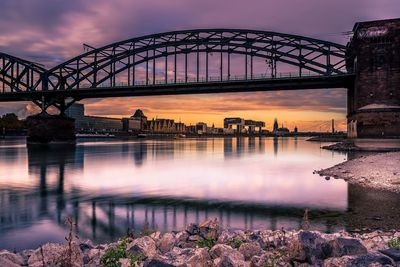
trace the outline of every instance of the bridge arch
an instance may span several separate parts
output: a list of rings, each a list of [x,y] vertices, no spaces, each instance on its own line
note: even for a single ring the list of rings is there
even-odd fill
[[[198,81],[204,77],[200,77],[200,68],[205,68],[205,77],[208,81],[209,75],[208,70],[209,60],[208,56],[213,52],[221,55],[220,79],[230,79],[231,55],[240,55],[245,57],[244,67],[245,67],[244,79],[251,79],[253,75],[253,58],[259,58],[265,60],[270,69],[270,78],[276,78],[278,74],[277,63],[283,63],[296,67],[299,78],[307,71],[315,75],[331,76],[338,74],[346,74],[346,47],[339,44],[301,36],[281,33],[263,31],[232,29],[202,29],[198,30],[178,31],[143,36],[115,43],[99,48],[94,48],[87,46],[88,51],[49,70],[47,74],[48,90],[67,90],[83,88],[94,88],[106,85],[113,87],[117,86],[119,82],[116,77],[119,75],[123,76],[125,85],[134,86],[138,81],[135,68],[145,63],[145,86],[158,83],[155,78],[157,72],[156,59],[165,58],[163,81],[164,79],[166,84],[171,78],[169,74],[172,65],[172,83],[177,83],[177,64],[183,65],[184,71],[184,81],[188,83],[188,76],[194,76],[194,82]],[[195,73],[188,73],[188,56],[194,56]],[[225,63],[227,77],[223,78],[223,59]],[[177,57],[181,55],[185,56],[183,62],[177,62]],[[200,61],[205,61],[205,66],[200,66]],[[200,60],[201,55],[207,57]]]
[[[13,56],[4,53],[0,53],[0,81],[1,87],[0,89],[2,93],[24,92],[33,91],[40,87],[42,84],[43,75],[47,70],[43,67],[38,64]]]

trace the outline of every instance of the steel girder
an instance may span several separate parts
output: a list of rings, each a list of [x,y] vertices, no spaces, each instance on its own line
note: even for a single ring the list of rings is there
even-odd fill
[[[199,75],[199,65],[198,61],[199,53],[218,53],[231,54],[236,54],[262,58],[271,62],[276,65],[276,61],[298,67],[300,77],[303,70],[307,70],[318,75],[329,76],[339,74],[346,74],[346,47],[339,44],[301,36],[272,32],[230,29],[212,29],[208,30],[199,30],[179,31],[149,35],[115,43],[89,51],[53,68],[46,73],[46,82],[43,83],[42,90],[69,90],[83,88],[96,88],[108,81],[111,87],[117,85],[116,76],[126,71],[128,76],[128,86],[135,86],[134,69],[139,64],[146,64],[146,71],[149,70],[149,64],[153,63],[152,75],[155,73],[155,59],[164,58],[175,56],[175,82],[176,80],[176,55],[185,54],[186,63],[188,54],[197,54],[197,80]],[[149,79],[146,72],[146,84]]]
[[[4,53],[0,53],[0,89],[2,93],[7,93],[33,91],[40,87],[42,83],[43,75],[47,70],[41,66],[35,63],[12,56]]]

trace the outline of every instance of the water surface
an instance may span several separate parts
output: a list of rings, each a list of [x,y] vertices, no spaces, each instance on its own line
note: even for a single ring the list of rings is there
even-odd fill
[[[301,138],[254,138],[183,139],[174,140],[102,141],[80,142],[74,147],[27,148],[24,139],[0,140],[0,248],[20,250],[35,247],[46,242],[63,242],[67,229],[64,221],[67,216],[76,220],[80,239],[89,238],[97,242],[114,240],[126,233],[127,229],[139,230],[147,227],[163,231],[181,230],[190,222],[200,222],[207,218],[218,218],[224,227],[244,229],[279,228],[294,229],[301,227],[303,214],[307,207],[310,211],[310,221],[313,228],[329,232],[355,226],[349,219],[357,208],[359,190],[355,190],[342,180],[328,180],[313,174],[314,170],[328,167],[346,160],[346,154],[322,150],[319,143],[308,142]]]

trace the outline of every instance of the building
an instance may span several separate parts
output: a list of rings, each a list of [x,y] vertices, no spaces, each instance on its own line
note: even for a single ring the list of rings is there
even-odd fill
[[[262,131],[262,128],[265,127],[265,122],[261,121],[250,120],[246,120],[242,118],[225,118],[224,121],[224,129],[226,129],[230,132],[232,130],[236,130],[236,133],[255,133],[257,128],[259,133],[263,132]],[[226,131],[224,130],[224,132],[228,132]]]
[[[203,122],[200,122],[196,124],[196,133],[198,134],[202,134],[207,133],[207,124]]]
[[[129,118],[123,118],[122,121],[123,126],[123,130],[129,132],[133,132],[146,131],[147,129],[147,118],[144,114],[142,110],[138,109],[137,109],[133,115]]]
[[[175,123],[174,120],[170,119],[153,119],[149,121],[147,121],[147,130],[154,133],[182,133],[186,132],[186,127],[184,123],[178,122],[180,123]]]
[[[75,103],[69,107],[65,112],[67,116],[75,119],[75,127],[76,131],[93,132],[116,132],[122,130],[122,123],[121,119],[104,117],[94,116],[85,116],[85,111],[84,104],[79,103]]]
[[[279,126],[278,125],[278,121],[276,117],[274,120],[273,129],[273,131],[274,133],[278,131]]]

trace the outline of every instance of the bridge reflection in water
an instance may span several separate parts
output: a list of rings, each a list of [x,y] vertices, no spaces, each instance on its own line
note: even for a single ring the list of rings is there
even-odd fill
[[[96,168],[90,168],[91,164],[100,164],[111,155],[116,158],[127,159],[134,164],[135,176],[133,180],[147,180],[146,174],[141,175],[141,170],[156,159],[161,162],[171,158],[178,160],[193,153],[195,158],[207,153],[225,160],[235,161],[254,155],[252,162],[269,153],[276,158],[281,153],[285,154],[288,147],[296,150],[299,145],[303,152],[307,146],[303,140],[250,138],[183,141],[155,141],[141,142],[85,143],[74,147],[50,148],[46,150],[33,148],[26,149],[21,146],[0,149],[2,164],[19,164],[24,162],[24,155],[28,166],[28,187],[26,181],[11,181],[8,185],[1,172],[0,207],[0,238],[2,246],[19,249],[31,247],[42,241],[62,241],[66,231],[64,221],[67,216],[71,216],[76,221],[80,237],[102,242],[115,239],[125,234],[128,229],[140,230],[147,227],[164,231],[183,229],[186,224],[193,222],[199,223],[208,218],[218,217],[224,227],[247,229],[258,228],[278,229],[282,227],[294,229],[301,227],[304,209],[310,205],[300,199],[308,196],[296,198],[289,195],[284,197],[292,200],[259,200],[249,201],[223,196],[219,198],[212,194],[198,195],[190,191],[173,193],[160,191],[152,192],[152,187],[143,189],[143,184],[133,182],[136,187],[132,190],[123,190],[118,187],[110,187],[102,177],[102,170],[100,165]],[[339,190],[337,194],[344,195],[336,203],[311,206],[310,216],[313,227],[326,231],[332,231],[343,227],[353,227],[348,210],[358,210],[357,206],[361,202],[354,200],[363,192],[359,190],[351,191],[351,185],[348,192]],[[85,176],[86,167],[99,182],[95,187],[86,186]],[[115,177],[109,177],[109,182],[119,184],[117,176],[121,175],[111,161],[109,166]],[[21,238],[35,237],[21,244],[15,242],[15,232]],[[10,177],[16,177],[16,173],[10,168]],[[220,190],[229,192],[230,184]],[[369,201],[367,196],[363,195],[364,201]],[[347,193],[351,197],[347,204]],[[132,183],[127,183],[126,187],[131,187]],[[359,219],[356,223],[366,223]],[[344,157],[337,154],[331,156]],[[165,177],[157,177],[161,181]],[[165,171],[167,180],[169,174]]]

